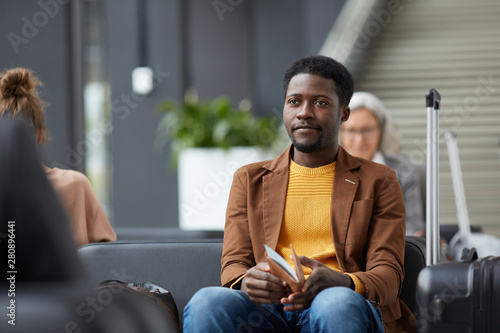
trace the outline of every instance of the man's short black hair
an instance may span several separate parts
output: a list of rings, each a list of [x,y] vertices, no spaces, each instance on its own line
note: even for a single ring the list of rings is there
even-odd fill
[[[327,79],[331,79],[335,82],[336,92],[339,98],[340,106],[348,106],[354,89],[354,83],[351,75],[345,66],[333,59],[329,57],[319,55],[315,55],[298,59],[291,64],[284,73],[283,86],[285,96],[286,94],[290,80],[295,76],[299,74],[311,74],[320,76]]]

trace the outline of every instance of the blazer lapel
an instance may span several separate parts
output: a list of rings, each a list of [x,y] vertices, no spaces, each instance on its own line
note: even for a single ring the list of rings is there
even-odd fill
[[[263,216],[265,241],[268,246],[274,249],[276,248],[283,219],[287,190],[289,174],[289,155],[290,149],[288,149],[269,163],[262,167],[271,171],[263,177]]]
[[[334,182],[332,194],[331,215],[332,233],[337,257],[340,267],[344,271],[345,246],[351,210],[359,183],[359,178],[350,171],[360,166],[359,162],[347,153],[343,148],[339,146],[334,178]]]

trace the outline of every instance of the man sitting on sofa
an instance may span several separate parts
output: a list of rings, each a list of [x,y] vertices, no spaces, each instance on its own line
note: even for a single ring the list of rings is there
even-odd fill
[[[397,332],[414,330],[409,324],[412,314],[399,298],[404,273],[403,268],[405,232],[405,214],[403,197],[395,172],[386,166],[349,155],[338,143],[339,126],[348,119],[350,112],[348,105],[353,92],[352,77],[345,67],[333,59],[322,56],[312,56],[296,60],[286,71],[284,77],[285,96],[283,118],[293,145],[273,160],[243,166],[235,173],[227,209],[222,260],[221,280],[224,287],[209,287],[198,291],[186,306],[184,314],[184,332],[267,332],[300,330],[304,332],[384,332]],[[298,254],[307,279],[299,292],[292,292],[289,285],[269,271],[264,243],[274,249],[292,265],[290,243]]]

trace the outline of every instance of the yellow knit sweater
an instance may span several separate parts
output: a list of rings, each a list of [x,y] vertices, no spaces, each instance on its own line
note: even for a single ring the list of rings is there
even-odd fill
[[[298,255],[302,255],[321,262],[333,270],[340,272],[340,268],[336,256],[332,235],[330,210],[335,166],[335,162],[318,168],[309,168],[298,165],[292,160],[290,164],[290,173],[285,208],[284,216],[276,251],[281,255],[293,266],[293,262],[290,258],[291,253],[290,244],[293,244],[294,249]],[[365,288],[362,282],[353,274],[348,274],[354,281],[356,292],[364,294]],[[306,278],[311,274],[311,268],[303,267]]]

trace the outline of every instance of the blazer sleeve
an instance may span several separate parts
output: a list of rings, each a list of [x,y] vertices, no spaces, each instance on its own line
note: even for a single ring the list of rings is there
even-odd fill
[[[226,213],[226,219],[224,232],[223,249],[221,264],[221,282],[223,286],[229,287],[246,273],[247,270],[255,265],[255,261],[253,253],[248,220],[247,197],[248,194],[247,189],[249,181],[247,173],[240,168],[234,175],[229,197]]]
[[[362,272],[355,272],[356,276],[363,282],[366,288],[366,298],[384,305],[394,304],[399,296],[404,275],[405,218],[405,210],[402,192],[394,171],[388,168],[379,186],[375,189],[373,207],[366,250],[366,269]]]

